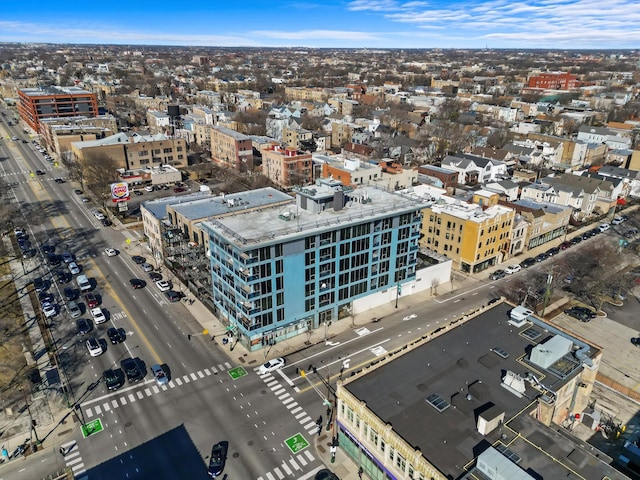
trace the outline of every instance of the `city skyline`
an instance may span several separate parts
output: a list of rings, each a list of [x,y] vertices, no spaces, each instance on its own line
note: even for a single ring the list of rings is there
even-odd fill
[[[4,5],[0,23],[0,42],[36,43],[248,47],[388,48],[497,48],[592,49],[631,49],[638,48],[640,5],[616,0],[607,3],[606,8],[594,0],[540,0],[514,3],[506,0],[464,1],[329,0],[325,2],[252,0],[214,5],[199,0],[178,6],[164,1],[131,3],[125,9],[109,9],[64,1],[53,4],[42,4],[36,9],[27,9],[27,4],[11,0]]]

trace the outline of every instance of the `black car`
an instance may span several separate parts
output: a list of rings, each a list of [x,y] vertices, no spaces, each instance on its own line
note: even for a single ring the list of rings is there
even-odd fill
[[[75,300],[77,298],[78,294],[78,293],[74,288],[70,287],[65,287],[63,293],[67,301]]]
[[[35,171],[36,175],[45,175],[46,173],[44,171],[40,170],[37,170]]]
[[[131,257],[135,264],[141,264],[146,263],[146,261],[145,257],[135,255]]]
[[[545,254],[547,257],[551,257],[557,255],[560,251],[560,247],[553,247],[545,252]]]
[[[146,282],[140,279],[134,278],[130,280],[130,285],[131,285],[133,289],[140,289],[145,287],[146,286]]]
[[[579,243],[583,240],[581,236],[576,236],[570,240],[571,245],[575,245]]]
[[[65,180],[61,178],[60,179],[59,177],[54,179],[55,182],[60,184],[65,183]]]
[[[136,358],[137,359],[128,358],[121,361],[121,367],[124,372],[129,383],[136,383],[140,381],[145,377],[140,367],[140,361]]]
[[[39,293],[39,301],[42,303],[48,302],[49,303],[53,303],[54,301],[54,296],[51,292],[43,291]]]
[[[32,281],[35,290],[39,293],[45,291],[46,287],[45,283],[41,277],[37,277]]]
[[[327,469],[323,469],[319,471],[318,471],[314,477],[314,480],[339,480],[339,479],[334,473]]]
[[[179,293],[173,290],[169,290],[165,292],[165,294],[167,298],[170,303],[174,303],[180,301],[181,297]]]
[[[207,472],[209,476],[214,478],[220,475],[224,469],[225,464],[228,450],[228,441],[222,441],[213,445],[210,458],[208,470]]]
[[[48,255],[50,253],[54,253],[55,251],[55,247],[51,245],[45,244],[41,246],[41,248],[43,253]]]
[[[536,259],[532,258],[528,258],[519,263],[522,268],[528,268],[536,264]]]
[[[116,344],[122,343],[126,339],[126,335],[124,329],[118,329],[114,327],[110,327],[107,331],[107,334],[109,338],[111,343],[115,345]]]
[[[504,270],[500,269],[499,269],[490,274],[489,279],[492,280],[497,280],[502,278],[506,276],[506,272]]]
[[[75,189],[74,192],[76,195],[82,195],[84,193],[83,190],[77,189]]]
[[[101,221],[101,222],[103,226],[107,227],[112,225],[112,222],[106,218]]]
[[[124,375],[121,369],[109,369],[103,372],[103,377],[105,381],[105,384],[110,391],[118,389],[124,385]]]
[[[71,275],[69,272],[62,270],[58,270],[56,273],[57,280],[59,284],[64,284],[71,280]]]
[[[159,273],[151,271],[151,272],[148,273],[150,279],[154,282],[161,280],[162,280],[162,275]]]
[[[47,256],[47,260],[49,265],[52,266],[56,266],[61,264],[62,260],[61,256],[54,253],[49,253]]]
[[[546,253],[540,253],[534,257],[535,262],[541,262],[547,259],[547,257]]]
[[[636,347],[640,347],[640,337],[632,337],[630,340],[633,346],[634,345]]]
[[[597,317],[594,311],[588,308],[577,306],[575,306],[565,310],[564,311],[565,314],[570,316],[583,322],[589,322],[591,319]]]
[[[84,335],[88,334],[92,329],[92,327],[91,323],[87,320],[83,318],[81,318],[76,321],[76,327],[79,334]]]

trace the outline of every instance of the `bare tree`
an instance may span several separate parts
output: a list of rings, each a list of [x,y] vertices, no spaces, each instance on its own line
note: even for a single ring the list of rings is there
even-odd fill
[[[104,154],[98,154],[85,160],[82,165],[81,169],[85,188],[90,191],[93,196],[101,201],[105,205],[110,193],[109,188],[110,184],[119,180],[119,176],[116,169],[120,167],[117,160]]]

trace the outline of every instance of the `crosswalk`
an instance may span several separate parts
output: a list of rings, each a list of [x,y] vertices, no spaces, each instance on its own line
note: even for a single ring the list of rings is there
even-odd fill
[[[220,364],[178,377],[174,378],[167,384],[160,386],[154,383],[146,383],[139,387],[135,386],[131,387],[119,395],[103,399],[102,403],[94,405],[88,403],[83,405],[86,418],[98,417],[124,406],[146,398],[164,391],[179,387],[184,384],[199,380],[231,369],[232,367],[228,361]]]
[[[85,467],[77,444],[75,440],[74,440],[61,445],[61,452],[64,456],[65,465],[72,470],[75,479],[80,480],[87,480],[89,475],[83,475],[87,471]]]
[[[286,477],[290,477],[295,474],[298,479],[300,474],[307,465],[315,461],[315,458],[311,452],[307,449],[295,456],[296,457],[291,456],[286,460],[283,461],[279,466],[259,477],[257,480],[281,480]]]
[[[261,377],[267,386],[296,419],[305,430],[311,435],[317,434],[317,426],[315,422],[293,398],[289,392],[289,389],[285,388],[277,378],[271,373],[262,374]]]

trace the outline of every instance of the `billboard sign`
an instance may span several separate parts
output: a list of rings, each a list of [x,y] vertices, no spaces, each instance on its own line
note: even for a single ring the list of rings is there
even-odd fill
[[[128,183],[124,182],[118,182],[116,183],[112,183],[110,187],[111,189],[112,202],[116,203],[130,200],[130,196]]]

